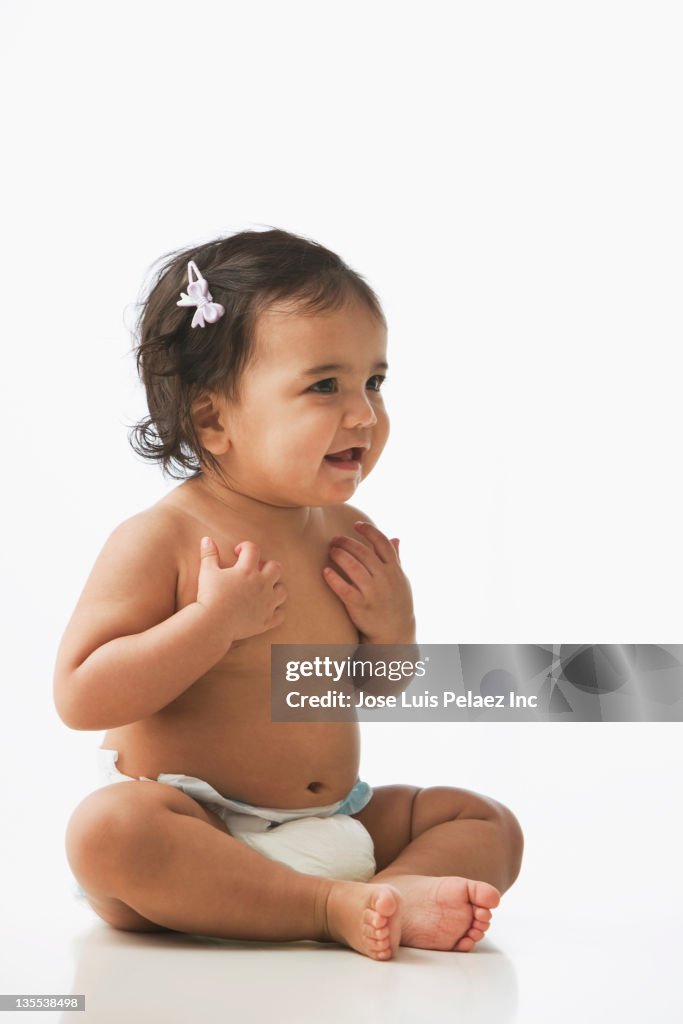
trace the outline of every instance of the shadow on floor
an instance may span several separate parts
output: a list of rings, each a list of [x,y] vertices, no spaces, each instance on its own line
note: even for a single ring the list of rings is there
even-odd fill
[[[416,1022],[438,1016],[468,1024],[504,1024],[514,1018],[517,1005],[517,981],[513,963],[486,938],[472,954],[437,952],[402,947],[393,961],[377,962],[336,944],[309,942],[283,943],[241,942],[181,934],[150,935],[117,931],[97,920],[72,941],[77,966],[70,992],[84,993],[87,1019],[100,1024],[130,1019],[178,1024],[197,1018],[204,1024],[231,1019],[242,1022],[284,1021],[362,1024],[366,1021]],[[70,1024],[74,1016],[63,1014],[59,1024]]]

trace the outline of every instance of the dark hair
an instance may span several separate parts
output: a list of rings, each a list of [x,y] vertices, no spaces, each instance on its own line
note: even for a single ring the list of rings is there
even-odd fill
[[[276,228],[265,231],[248,230],[192,247],[165,254],[157,263],[161,263],[136,323],[134,349],[138,374],[145,388],[149,415],[134,425],[128,436],[133,451],[145,459],[162,463],[162,472],[176,479],[187,479],[188,473],[174,472],[175,467],[198,474],[206,463],[220,473],[219,463],[199,442],[190,411],[199,395],[212,390],[236,401],[240,378],[253,351],[254,329],[259,314],[276,302],[284,299],[295,300],[297,311],[311,314],[339,309],[352,299],[359,299],[385,327],[386,323],[378,298],[365,280],[330,250],[311,240]],[[195,260],[214,301],[222,304],[226,313],[214,324],[191,328],[193,309],[176,305],[182,291],[186,291],[188,261]]]

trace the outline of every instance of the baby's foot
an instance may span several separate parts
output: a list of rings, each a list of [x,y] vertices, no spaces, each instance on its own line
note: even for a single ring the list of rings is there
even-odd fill
[[[340,942],[373,959],[390,959],[398,948],[401,931],[400,916],[401,897],[399,892],[389,884],[371,884],[341,881],[335,881],[327,895],[326,914],[327,932],[331,940]]]
[[[401,893],[401,945],[434,950],[469,952],[483,938],[492,916],[491,911],[500,903],[500,892],[488,883],[454,876],[440,877],[414,875],[392,876],[386,880]]]

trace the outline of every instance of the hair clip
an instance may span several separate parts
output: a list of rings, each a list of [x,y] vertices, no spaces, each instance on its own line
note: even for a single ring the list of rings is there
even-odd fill
[[[212,302],[212,296],[209,291],[208,284],[193,261],[189,261],[188,266],[188,283],[187,293],[181,291],[181,299],[175,304],[182,307],[197,306],[191,322],[192,329],[198,326],[203,328],[206,323],[213,324],[224,315],[225,309],[220,303]],[[193,282],[192,277],[193,270],[196,276],[197,280]]]

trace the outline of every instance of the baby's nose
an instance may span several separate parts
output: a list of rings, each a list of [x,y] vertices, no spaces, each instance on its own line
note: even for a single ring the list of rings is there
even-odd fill
[[[363,396],[348,404],[345,413],[344,421],[346,426],[350,428],[361,427],[371,427],[377,423],[377,417],[373,408],[367,397]]]

